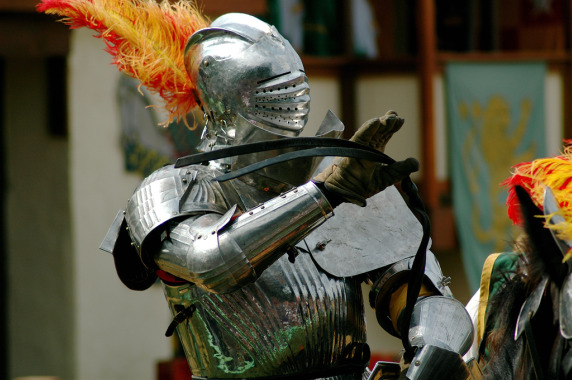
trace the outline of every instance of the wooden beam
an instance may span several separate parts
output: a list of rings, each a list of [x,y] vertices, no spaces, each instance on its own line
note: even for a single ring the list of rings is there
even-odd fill
[[[57,56],[64,56],[68,53],[69,45],[69,37],[70,33],[67,27],[61,23],[55,21],[53,18],[43,14],[35,13],[0,13],[0,20],[0,53],[4,56],[34,56],[38,57]]]
[[[567,17],[564,17],[565,41],[565,49],[568,59],[566,66],[563,72],[564,79],[563,77],[564,90],[563,99],[564,103],[563,107],[564,113],[563,117],[564,121],[564,126],[563,130],[564,138],[568,139],[572,139],[572,108],[568,105],[572,104],[572,18],[572,6],[570,1],[564,1],[564,11]]]
[[[340,100],[341,118],[345,126],[343,137],[348,139],[352,137],[357,128],[356,125],[356,79],[357,77],[355,69],[351,63],[342,66],[339,77]],[[343,55],[349,63],[353,57],[353,49],[354,49],[351,30],[352,30],[352,9],[350,0],[342,0],[341,28],[346,32],[342,33]]]
[[[357,116],[356,107],[357,107],[356,100],[357,99],[356,92],[356,81],[357,77],[355,67],[350,64],[343,66],[339,76],[341,116],[341,120],[343,121],[345,128],[343,134],[343,138],[348,139],[352,137],[360,124],[356,120]]]
[[[39,2],[39,0],[0,0],[0,11],[15,12],[35,12],[35,7]]]
[[[421,191],[432,225],[433,250],[438,251],[451,250],[457,247],[456,233],[451,203],[444,202],[444,198],[449,198],[450,190],[448,182],[439,182],[436,177],[436,158],[435,149],[436,145],[435,126],[435,107],[433,87],[434,77],[437,67],[437,48],[435,12],[435,0],[417,0],[418,22],[418,68],[421,91],[421,110],[422,158],[421,165],[423,174]]]
[[[246,13],[251,15],[258,16],[266,14],[267,10],[266,0],[243,0],[239,1],[235,0],[197,0],[199,7],[204,13],[210,17],[216,17],[225,13],[234,12]]]
[[[492,62],[515,62],[538,61],[545,61],[548,63],[560,64],[558,63],[568,63],[571,59],[570,52],[564,51],[497,51],[493,52],[470,52],[464,53],[442,52],[437,53],[437,62],[440,64],[444,64],[450,62],[481,62],[485,63]]]
[[[197,0],[198,5],[203,9],[206,14],[212,17],[215,17],[221,14],[231,12],[240,12],[255,15],[262,15],[266,13],[267,8],[265,0],[243,0],[239,1],[235,0]],[[35,7],[39,2],[39,0],[0,0],[0,11],[15,12],[35,12]]]
[[[419,73],[421,101],[422,139],[422,160],[421,164],[423,173],[423,186],[422,193],[429,211],[438,207],[438,193],[436,177],[435,140],[434,111],[433,84],[434,76],[436,65],[436,45],[435,12],[434,0],[418,0],[418,12],[417,16],[418,20],[418,67]]]

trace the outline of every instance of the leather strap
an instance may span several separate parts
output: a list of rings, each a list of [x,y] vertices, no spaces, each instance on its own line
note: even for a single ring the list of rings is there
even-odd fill
[[[225,174],[217,177],[215,179],[220,182],[225,181],[239,177],[264,168],[270,166],[295,159],[305,157],[332,156],[341,156],[369,160],[371,161],[387,163],[387,160],[385,155],[379,152],[373,152],[359,148],[349,147],[318,147],[285,153],[259,162]]]
[[[175,164],[175,168],[191,165],[233,156],[256,153],[265,151],[291,148],[308,149],[320,147],[336,147],[355,148],[361,150],[369,151],[385,159],[387,164],[395,162],[392,158],[368,146],[351,141],[331,138],[309,137],[297,137],[270,141],[265,141],[229,147],[202,153],[195,154],[179,158]]]
[[[541,364],[540,358],[537,349],[533,331],[531,325],[530,318],[527,318],[524,325],[525,329],[526,340],[526,344],[532,360],[533,365],[533,369],[537,380],[544,380],[545,378]]]
[[[235,146],[184,157],[177,160],[175,167],[180,167],[233,156],[289,148],[297,148],[297,150],[280,155],[216,177],[215,180],[221,182],[236,178],[272,165],[302,157],[323,156],[343,156],[383,163],[388,165],[396,162],[391,157],[368,146],[347,140],[313,137],[297,137]],[[411,210],[419,217],[423,230],[423,235],[410,272],[406,306],[401,315],[402,321],[400,334],[405,351],[404,357],[411,360],[415,354],[415,350],[409,341],[408,332],[414,306],[420,293],[426,262],[426,252],[430,237],[430,221],[416,186],[408,176],[401,183],[401,187],[408,197],[408,204]]]
[[[411,322],[413,310],[418,297],[421,290],[426,262],[426,253],[429,242],[431,231],[430,220],[423,203],[418,193],[417,187],[408,176],[401,183],[402,190],[408,195],[409,199],[408,204],[410,208],[418,217],[422,226],[423,234],[420,244],[415,256],[409,275],[406,305],[401,315],[402,320],[400,332],[402,343],[405,349],[404,358],[410,362],[415,354],[415,350],[412,346],[409,340],[409,327]]]

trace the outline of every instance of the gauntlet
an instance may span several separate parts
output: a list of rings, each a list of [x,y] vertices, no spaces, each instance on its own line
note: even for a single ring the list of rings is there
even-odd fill
[[[388,165],[361,159],[342,157],[337,157],[330,166],[313,178],[314,182],[323,183],[326,190],[334,193],[345,201],[353,203],[363,207],[366,205],[366,199],[374,195],[404,178],[413,172],[417,171],[419,165],[416,159],[411,158]],[[399,130],[404,123],[404,119],[399,117],[395,111],[388,111],[384,116],[370,120],[363,124],[350,140],[373,148],[383,153],[387,143],[393,134]]]

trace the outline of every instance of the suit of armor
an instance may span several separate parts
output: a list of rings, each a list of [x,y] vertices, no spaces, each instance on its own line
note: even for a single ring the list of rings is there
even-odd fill
[[[198,378],[275,378],[342,379],[367,378],[369,352],[367,348],[361,282],[374,282],[370,303],[377,308],[380,323],[396,336],[398,314],[392,308],[394,292],[406,283],[404,275],[410,267],[413,253],[389,262],[383,261],[351,276],[338,276],[319,266],[309,250],[304,248],[303,239],[333,215],[334,207],[346,201],[364,206],[366,199],[409,174],[417,168],[410,159],[388,166],[351,159],[339,159],[310,182],[314,165],[298,159],[226,182],[213,180],[220,174],[264,158],[265,153],[219,160],[200,165],[163,167],[144,180],[131,197],[125,212],[119,214],[106,240],[114,257],[119,278],[130,288],[142,290],[151,285],[158,272],[173,318],[170,330],[177,330],[193,375]],[[204,112],[206,124],[200,149],[204,151],[251,142],[297,136],[305,125],[309,108],[309,88],[301,61],[290,45],[274,28],[253,17],[239,14],[227,14],[215,20],[209,28],[200,30],[191,37],[186,48],[186,67],[198,90],[194,95]],[[462,306],[452,299],[434,256],[429,253],[425,297],[414,313],[415,328],[411,335],[420,347],[431,346],[460,355],[472,338],[472,323],[455,314]],[[393,111],[368,123],[357,132],[358,141],[382,151],[391,136],[404,122]],[[432,324],[426,313],[440,313],[445,308],[451,312],[451,320],[442,324],[445,330],[452,319],[457,330],[455,339],[442,335],[428,333]],[[344,252],[337,252],[331,260],[345,260]]]

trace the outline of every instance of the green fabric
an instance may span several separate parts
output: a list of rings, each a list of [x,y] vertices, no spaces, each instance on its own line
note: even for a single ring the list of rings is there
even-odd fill
[[[517,266],[520,255],[513,252],[504,252],[499,255],[495,261],[491,275],[489,289],[489,300],[497,294],[499,290],[501,290],[505,283],[515,275],[517,270]]]
[[[343,2],[339,0],[304,0],[305,13],[304,18],[304,53],[309,55],[324,56],[330,56],[342,54],[344,49],[343,43],[342,16]]]
[[[487,337],[490,330],[486,328],[487,324],[488,308],[490,304],[490,300],[503,288],[506,283],[515,276],[517,272],[518,262],[520,258],[520,254],[513,252],[502,252],[496,259],[494,263],[489,282],[489,292],[488,299],[489,301],[486,308],[485,316],[485,329],[483,337]],[[483,360],[486,364],[489,358],[489,350],[485,347]]]
[[[452,187],[453,208],[466,275],[471,289],[478,289],[480,273],[484,261],[491,252],[502,252],[507,250],[507,241],[511,241],[516,231],[506,212],[507,191],[498,185],[507,178],[512,165],[546,155],[545,108],[544,90],[547,68],[543,62],[495,63],[483,63],[458,62],[447,64],[445,72],[447,101],[450,172]]]

